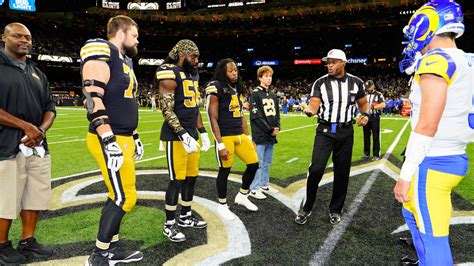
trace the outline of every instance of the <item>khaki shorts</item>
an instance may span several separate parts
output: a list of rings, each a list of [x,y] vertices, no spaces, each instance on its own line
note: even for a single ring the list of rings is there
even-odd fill
[[[0,218],[7,219],[16,219],[21,210],[46,210],[49,206],[51,195],[51,161],[50,154],[42,158],[35,156],[31,156],[26,159],[20,151],[14,159],[0,161]]]

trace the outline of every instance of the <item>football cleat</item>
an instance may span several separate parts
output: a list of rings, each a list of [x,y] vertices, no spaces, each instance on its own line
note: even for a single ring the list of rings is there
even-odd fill
[[[184,234],[178,229],[176,223],[172,223],[174,224],[165,224],[163,228],[163,234],[167,236],[171,242],[182,242],[186,240],[186,238]]]
[[[226,204],[219,204],[217,210],[218,213],[226,220],[234,220],[235,218],[234,214],[230,211],[228,205]]]
[[[207,226],[207,222],[199,220],[189,211],[186,215],[180,215],[180,216],[178,220],[178,226],[185,227],[197,228],[199,229],[208,227]]]
[[[107,251],[102,251],[100,252],[93,252],[85,263],[84,265],[87,266],[108,266],[109,264],[109,252]]]
[[[237,204],[242,205],[251,211],[257,211],[258,209],[259,208],[248,199],[248,194],[246,195],[239,192],[236,196],[234,202]]]
[[[418,258],[414,258],[409,255],[407,255],[403,257],[400,260],[400,264],[403,265],[419,265],[419,261]]]
[[[143,253],[139,251],[132,251],[130,252],[126,251],[119,247],[115,247],[117,248],[110,249],[109,252],[108,256],[109,260],[109,265],[114,265],[118,263],[127,263],[139,261],[143,259]]]

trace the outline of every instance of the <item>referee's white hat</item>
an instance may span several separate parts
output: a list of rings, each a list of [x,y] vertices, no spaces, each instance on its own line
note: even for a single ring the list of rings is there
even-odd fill
[[[322,61],[326,62],[328,58],[337,59],[339,59],[345,62],[347,62],[347,59],[345,54],[342,50],[338,49],[331,49],[328,53],[326,57],[323,57]]]

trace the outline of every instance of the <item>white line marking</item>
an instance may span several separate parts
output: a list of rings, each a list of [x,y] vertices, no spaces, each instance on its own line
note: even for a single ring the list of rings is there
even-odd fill
[[[299,159],[299,158],[296,157],[291,159],[287,161],[285,162],[287,163],[291,163]]]
[[[314,255],[312,259],[309,263],[311,265],[324,265],[327,261],[334,249],[339,240],[349,225],[354,215],[357,213],[358,209],[370,190],[376,179],[376,178],[382,170],[379,165],[378,168],[372,173],[351,204],[348,209],[349,210],[347,214],[343,216],[340,224],[334,226],[318,252]],[[387,159],[393,151],[400,139],[408,125],[410,121],[407,121],[386,153],[383,158]]]

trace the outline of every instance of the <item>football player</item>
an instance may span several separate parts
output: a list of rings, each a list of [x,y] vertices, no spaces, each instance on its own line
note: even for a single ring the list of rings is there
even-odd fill
[[[235,203],[242,205],[252,211],[257,211],[258,207],[251,202],[248,198],[249,192],[249,188],[259,167],[257,154],[249,132],[246,120],[242,109],[244,100],[243,99],[244,92],[236,63],[231,59],[222,59],[217,64],[213,78],[208,84],[206,88],[207,106],[207,110],[214,138],[216,143],[215,147],[216,155],[219,166],[219,170],[216,182],[219,203],[218,208],[218,212],[224,219],[231,220],[235,218],[234,214],[229,210],[227,203],[227,181],[231,168],[233,164],[234,154],[238,156],[247,166],[242,178],[242,185],[240,191],[235,198]]]
[[[178,219],[178,225],[182,227],[205,228],[207,223],[198,219],[192,214],[191,207],[196,179],[198,175],[200,154],[200,150],[207,151],[210,147],[210,141],[203,124],[198,104],[199,93],[198,86],[198,73],[197,69],[199,56],[199,49],[192,40],[183,39],[178,42],[169,53],[163,65],[159,67],[155,75],[159,86],[159,101],[165,121],[162,126],[160,138],[165,147],[170,179],[165,198],[166,221],[164,225],[163,233],[173,242],[181,242],[186,240],[185,235],[176,227],[175,215],[179,194],[181,190],[181,213]],[[197,143],[200,135],[202,147]]]
[[[452,211],[451,200],[451,191],[462,180],[468,169],[468,159],[466,155],[466,147],[473,130],[469,126],[469,113],[472,107],[473,74],[473,63],[467,54],[456,47],[455,39],[461,36],[464,32],[463,16],[460,5],[453,1],[443,0],[433,0],[424,5],[414,13],[404,31],[409,43],[403,51],[404,57],[400,64],[400,70],[403,72],[415,62],[414,81],[411,86],[410,99],[413,107],[411,120],[412,130],[406,150],[406,159],[402,167],[400,176],[394,189],[394,197],[403,204],[402,212],[413,238],[420,265],[454,265],[449,244],[449,228]],[[420,50],[422,57],[415,61],[415,55]]]
[[[95,265],[114,264],[120,262],[126,263],[140,260],[144,257],[140,251],[128,252],[116,246],[119,239],[119,229],[123,216],[135,206],[137,199],[135,181],[135,160],[139,160],[143,155],[143,147],[136,130],[138,123],[138,108],[135,96],[137,89],[137,82],[134,72],[131,58],[137,54],[138,36],[138,26],[130,17],[120,15],[110,19],[107,25],[108,40],[98,39],[92,39],[87,41],[80,51],[82,80],[90,124],[87,136],[87,147],[99,165],[108,191],[108,198],[102,211],[95,248],[85,265]]]

